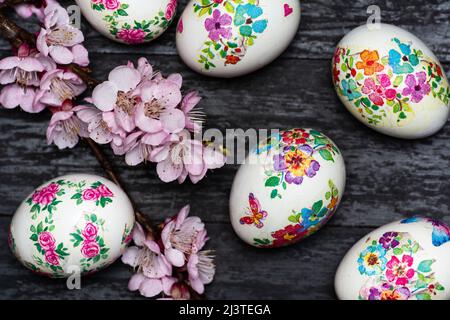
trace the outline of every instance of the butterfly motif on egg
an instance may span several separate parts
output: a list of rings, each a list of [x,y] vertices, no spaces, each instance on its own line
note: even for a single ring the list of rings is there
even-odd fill
[[[426,222],[432,224],[433,228],[432,237],[432,242],[434,246],[438,247],[450,241],[450,227],[443,223],[435,219],[430,218],[418,217],[413,217],[402,220],[401,223],[406,224],[418,222]]]
[[[240,223],[243,225],[254,225],[258,228],[262,228],[264,225],[263,221],[265,220],[268,214],[267,212],[261,209],[261,206],[259,200],[255,197],[253,193],[249,193],[249,203],[250,207],[249,208],[246,216],[245,216],[240,219]]]

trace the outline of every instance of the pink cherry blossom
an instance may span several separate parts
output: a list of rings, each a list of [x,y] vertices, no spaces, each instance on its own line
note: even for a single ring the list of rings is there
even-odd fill
[[[39,33],[36,44],[39,51],[45,56],[51,56],[57,64],[66,64],[75,63],[85,67],[89,64],[88,53],[86,49],[81,44],[84,40],[83,33],[78,29],[70,25],[70,20],[67,11],[57,3],[54,3],[47,6],[44,11],[45,17],[44,22],[44,26]]]
[[[161,239],[164,246],[164,254],[173,266],[180,267],[184,265],[188,255],[195,254],[203,247],[206,242],[205,230],[205,226],[198,217],[187,217],[189,213],[190,207],[186,206],[181,209],[177,216],[173,219],[166,223],[161,233]]]
[[[139,100],[137,94],[136,90],[142,79],[141,73],[132,66],[119,66],[112,70],[109,75],[108,80],[97,86],[93,91],[92,98],[94,105],[99,109],[106,112],[109,111],[114,111],[115,118],[120,127],[127,132],[132,132],[136,127],[134,119],[135,110]]]
[[[83,93],[87,88],[85,83],[76,74],[69,71],[65,71],[58,69],[56,69],[46,73],[42,78],[40,85],[40,90],[36,93],[35,103],[39,102],[50,106],[59,107],[67,100],[72,100]]]
[[[66,102],[62,108],[62,111],[58,111],[53,114],[47,132],[47,138],[48,144],[54,143],[59,149],[72,148],[78,143],[80,137],[88,137],[89,133],[87,129],[87,125],[78,118],[76,112],[88,107],[82,106],[72,107],[71,102]]]
[[[144,297],[153,297],[163,292],[170,296],[170,290],[176,279],[172,277],[172,267],[166,258],[162,253],[158,244],[154,241],[147,239],[141,226],[137,223],[133,231],[133,240],[136,246],[128,247],[122,257],[122,262],[131,266],[137,270],[137,273],[131,277],[128,287],[130,291],[134,291],[138,290]]]
[[[204,285],[209,284],[213,281],[215,273],[215,269],[214,258],[211,251],[199,251],[201,252],[191,254],[188,261],[187,266],[189,277],[189,282],[191,286],[197,293],[202,294],[204,293]]]
[[[137,106],[136,110],[135,121],[138,127],[143,131],[153,134],[164,132],[167,135],[171,133],[177,133],[184,129],[185,123],[185,118],[183,112],[176,108],[182,100],[182,96],[178,84],[174,81],[168,80],[162,80],[157,83],[150,82],[140,89],[142,103]]]
[[[36,113],[40,112],[45,109],[45,105],[36,100],[36,96],[37,90],[31,87],[26,87],[20,86],[16,84],[6,85],[1,91],[0,96],[0,103],[4,108],[11,109],[15,108],[19,106],[25,111],[31,113]]]

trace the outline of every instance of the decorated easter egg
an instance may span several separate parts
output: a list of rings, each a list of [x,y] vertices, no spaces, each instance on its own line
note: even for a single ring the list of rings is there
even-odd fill
[[[134,223],[134,212],[130,201],[124,192],[116,185],[110,181],[98,176],[83,174],[73,174],[52,179],[34,190],[22,203],[14,214],[10,227],[9,241],[12,251],[21,263],[36,273],[55,278],[67,277],[75,273],[87,274],[97,271],[109,265],[120,257],[131,238],[131,233]]]
[[[211,76],[228,78],[247,74],[263,67],[268,64],[281,54],[288,46],[296,34],[300,21],[300,0],[290,0],[277,1],[269,0],[229,0],[225,1],[209,0],[191,0],[185,9],[178,23],[176,38],[176,43],[179,55],[188,66],[199,73]]]
[[[292,129],[273,134],[250,152],[244,163],[238,171],[233,183],[230,199],[230,217],[233,228],[239,237],[247,243],[256,247],[265,248],[281,247],[295,243],[314,233],[326,224],[336,211],[344,192],[346,178],[344,161],[339,149],[328,137],[317,131],[309,129]]]
[[[449,84],[444,71],[437,58],[423,42],[411,33],[392,25],[381,24],[379,29],[364,25],[353,30],[342,39],[336,48],[332,64],[333,80],[338,96],[349,111],[360,121],[371,128],[382,133],[399,138],[410,139],[423,138],[434,134],[444,126],[449,116],[449,105],[450,93]]]
[[[152,41],[158,37],[167,29],[175,15],[177,4],[177,0],[154,0],[150,1],[134,0],[75,0],[79,6],[83,15],[96,30],[108,38],[122,43],[131,44],[138,44]]]
[[[379,228],[365,236],[350,249],[339,265],[335,278],[335,289],[339,299],[350,300],[444,300],[450,299],[450,241],[450,227],[439,221],[430,218],[418,217],[413,217],[389,224]]]

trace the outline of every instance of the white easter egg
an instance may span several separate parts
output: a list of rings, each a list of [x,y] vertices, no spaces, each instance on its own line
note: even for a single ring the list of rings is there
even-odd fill
[[[273,135],[250,152],[245,162],[238,171],[233,183],[230,199],[230,217],[233,228],[239,237],[247,243],[256,247],[265,248],[281,247],[295,243],[314,233],[324,226],[336,211],[344,192],[346,178],[344,161],[340,151],[337,147],[328,137],[317,131],[309,129],[294,129],[279,132]]]
[[[24,200],[15,213],[11,222],[9,240],[12,251],[21,263],[36,273],[55,278],[67,277],[77,272],[84,274],[95,272],[109,265],[119,258],[131,239],[130,235],[135,222],[133,208],[126,194],[116,185],[110,181],[98,176],[83,174],[72,174],[53,179],[45,183],[36,189]]]
[[[443,223],[433,219],[421,217],[414,217],[395,222],[379,228],[365,236],[350,249],[339,265],[335,278],[335,289],[339,299],[350,300],[450,300],[450,228]]]
[[[96,30],[108,38],[118,42],[129,44],[138,44],[152,41],[161,35],[168,27],[171,23],[175,15],[177,4],[177,0],[154,0],[150,1],[136,0],[75,0],[80,8],[83,15]]]
[[[411,33],[392,25],[382,24],[378,27],[363,25],[350,32],[341,40],[336,49],[332,64],[333,72],[333,80],[337,94],[347,109],[360,121],[376,131],[395,137],[407,139],[423,138],[434,134],[442,128],[447,121],[450,109],[449,105],[450,93],[449,84],[444,71],[437,58],[423,42]]]
[[[228,78],[247,74],[263,67],[271,62],[281,54],[288,46],[296,34],[300,21],[300,0],[285,0],[281,1],[265,0],[191,0],[186,7],[178,23],[176,41],[178,52],[183,61],[191,68],[197,72],[211,76]]]

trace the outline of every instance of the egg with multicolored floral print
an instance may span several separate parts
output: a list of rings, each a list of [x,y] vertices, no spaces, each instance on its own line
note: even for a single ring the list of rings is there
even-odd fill
[[[95,272],[108,266],[120,257],[127,245],[131,240],[131,233],[135,222],[133,208],[126,194],[116,185],[110,181],[98,176],[83,174],[74,174],[56,178],[49,181],[37,188],[24,200],[15,213],[10,226],[9,239],[10,248],[20,262],[35,273],[55,278],[61,278],[76,274],[86,274]]]
[[[450,110],[450,87],[444,71],[437,58],[423,42],[411,33],[392,25],[380,24],[378,29],[375,25],[367,25],[361,26],[348,33],[340,42],[335,51],[332,64],[332,71],[334,86],[339,97],[347,109],[360,121],[376,131],[395,137],[407,139],[414,139],[427,137],[433,135],[445,125],[448,119]]]
[[[176,43],[179,55],[186,64],[195,71],[210,76],[228,78],[244,75],[261,68],[273,61],[287,48],[295,36],[300,22],[300,0],[290,0],[276,1],[270,0],[191,0],[185,8],[177,26]]]
[[[175,15],[177,6],[177,0],[154,0],[150,1],[136,0],[75,0],[80,8],[83,15],[88,21],[99,33],[112,40],[123,43],[133,45],[149,42],[159,37],[170,25]]]
[[[286,246],[295,243],[316,232],[326,224],[335,213],[344,193],[346,174],[344,161],[340,151],[333,141],[323,134],[314,129],[296,129],[274,132],[266,139],[252,150],[239,169],[234,180],[230,197],[230,217],[232,225],[237,235],[244,241],[253,246],[261,248],[272,248]]]
[[[433,218],[421,217],[412,217],[380,227],[362,238],[351,248],[340,263],[335,278],[335,288],[338,298],[344,300],[450,300],[450,275],[448,271],[450,267],[450,227],[444,223]]]

